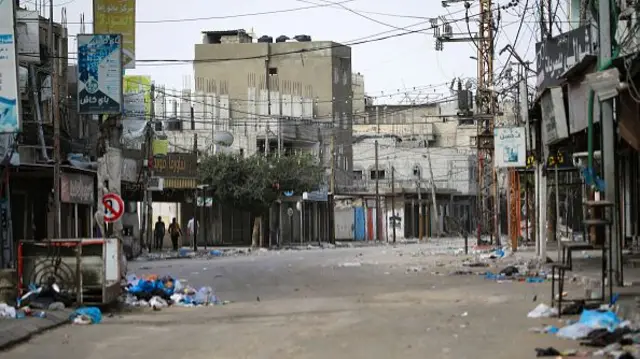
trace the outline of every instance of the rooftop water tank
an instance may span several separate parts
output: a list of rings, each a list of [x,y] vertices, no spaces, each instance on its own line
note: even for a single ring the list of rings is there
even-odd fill
[[[273,43],[273,38],[271,36],[263,35],[256,41],[259,43]]]
[[[275,43],[280,43],[285,42],[291,39],[289,37],[285,35],[280,35],[282,36],[278,36],[275,41],[277,42]]]
[[[294,39],[299,42],[308,42],[312,41],[311,36],[303,34],[302,35],[298,35],[294,36]]]

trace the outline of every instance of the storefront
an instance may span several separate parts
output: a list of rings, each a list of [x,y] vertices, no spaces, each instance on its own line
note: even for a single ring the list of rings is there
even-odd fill
[[[60,186],[61,192],[60,196],[62,204],[61,211],[61,234],[62,238],[85,238],[90,236],[93,225],[93,215],[95,203],[95,176],[78,173],[68,173],[62,172]]]

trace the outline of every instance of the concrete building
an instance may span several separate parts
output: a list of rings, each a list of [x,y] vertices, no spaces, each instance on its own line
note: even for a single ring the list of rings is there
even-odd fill
[[[279,135],[284,151],[302,150],[315,152],[328,167],[331,158],[330,147],[332,132],[335,137],[336,181],[338,185],[348,185],[351,177],[352,161],[351,137],[352,127],[352,94],[351,51],[349,47],[329,41],[313,41],[306,35],[296,36],[297,41],[288,41],[287,37],[279,36],[274,44],[272,37],[264,36],[256,41],[243,30],[203,32],[203,43],[195,45],[195,60],[194,67],[196,92],[228,97],[227,103],[213,106],[225,109],[229,114],[226,124],[235,137],[234,149],[248,155],[267,150],[272,153],[277,151]]]

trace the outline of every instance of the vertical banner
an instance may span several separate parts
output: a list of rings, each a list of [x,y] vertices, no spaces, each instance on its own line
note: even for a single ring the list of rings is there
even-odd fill
[[[125,75],[123,82],[124,106],[124,112],[126,117],[130,117],[145,118],[150,115],[151,103],[150,93],[152,81],[150,76],[140,75]]]
[[[122,51],[120,34],[79,34],[77,38],[78,48],[78,76],[78,114],[120,114],[122,110]]]
[[[13,0],[0,0],[0,133],[9,133],[18,131],[20,127],[19,100],[18,73],[14,24],[15,13]]]
[[[94,33],[113,34],[121,34],[123,42],[122,50],[123,56],[123,65],[125,69],[135,69],[135,32],[136,28],[135,21],[135,14],[136,0],[94,0],[93,5]]]
[[[495,159],[494,166],[499,168],[512,167],[526,167],[526,148],[525,127],[513,127],[511,128],[494,128],[494,145],[495,143],[494,153]]]

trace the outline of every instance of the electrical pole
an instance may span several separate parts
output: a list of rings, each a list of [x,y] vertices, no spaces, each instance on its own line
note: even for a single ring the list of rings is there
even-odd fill
[[[271,98],[270,75],[270,67],[271,47],[271,43],[266,43],[267,51],[265,62],[265,86],[267,93],[267,117],[265,137],[265,156],[269,156],[269,138],[271,115]]]
[[[419,242],[421,242],[423,237],[424,227],[423,212],[421,188],[421,181],[422,179],[421,174],[421,170],[419,170],[418,173],[418,179],[416,180],[416,184],[418,199],[418,216],[419,222],[418,231],[419,237],[418,235]]]
[[[435,217],[435,232],[438,237],[440,235],[439,216],[436,198],[436,193],[435,182],[432,168],[432,164],[429,144],[428,140],[425,141],[426,147],[427,157],[429,168],[431,185],[432,203],[433,211],[433,216],[429,217]]]
[[[613,204],[611,211],[611,217],[612,224],[609,228],[611,244],[610,248],[612,261],[609,265],[610,273],[615,273],[615,280],[617,285],[622,285],[621,280],[620,259],[621,251],[618,233],[618,211],[616,195],[616,186],[617,182],[616,173],[615,153],[616,147],[616,140],[615,125],[613,119],[613,99],[609,99],[600,103],[600,108],[602,119],[602,151],[603,169],[605,185],[605,199]],[[599,47],[600,51],[599,64],[604,64],[611,59],[611,51],[610,10],[611,10],[609,1],[599,1],[599,18]]]
[[[392,196],[391,200],[392,214],[392,233],[393,243],[396,243],[396,224],[395,203],[395,169],[392,165],[391,170],[391,188]]]
[[[57,54],[53,52],[55,47],[54,38],[54,21],[53,17],[54,11],[54,7],[53,0],[50,0],[49,5],[48,41],[51,65],[51,76],[52,96],[50,108],[54,130],[54,144],[53,148],[54,166],[54,182],[53,186],[54,202],[54,213],[55,217],[54,224],[54,238],[61,238],[61,212],[60,183],[61,171],[60,134],[60,117],[58,99],[58,67]]]
[[[331,155],[330,162],[330,190],[333,195],[335,195],[335,183],[336,179],[335,162],[335,128],[333,127],[331,128],[330,149],[330,157]]]
[[[194,191],[195,196],[194,197],[194,207],[193,222],[194,220],[193,227],[193,234],[192,232],[193,240],[193,249],[196,253],[198,249],[197,242],[198,227],[199,227],[197,212],[198,214],[198,191],[197,187]],[[193,150],[196,157],[196,162],[197,164],[198,150],[198,134],[194,132],[194,139]]]
[[[376,217],[376,241],[380,241],[380,226],[381,228],[380,219],[381,218],[380,207],[379,181],[380,174],[379,165],[378,147],[379,147],[377,138],[375,141],[375,167],[376,171],[375,186],[375,195]]]
[[[151,252],[153,245],[153,224],[152,193],[149,189],[150,183],[153,176],[153,139],[155,115],[155,85],[152,83],[150,87],[150,98],[151,102],[150,107],[150,117],[146,124],[145,153],[146,151],[147,169],[147,176],[143,195],[144,211],[144,221],[143,228],[145,228],[144,233],[146,237],[146,241],[149,247],[149,251]]]

